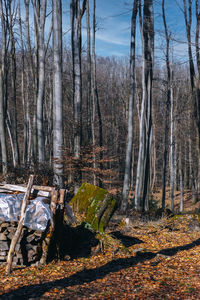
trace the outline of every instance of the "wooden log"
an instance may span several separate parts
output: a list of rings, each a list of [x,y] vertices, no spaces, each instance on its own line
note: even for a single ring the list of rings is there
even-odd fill
[[[23,223],[25,216],[25,211],[28,204],[28,200],[31,192],[31,189],[33,185],[34,175],[30,175],[28,184],[26,192],[24,196],[21,208],[21,214],[17,229],[11,243],[7,259],[6,272],[7,275],[9,275],[11,271],[12,263],[15,250],[15,247],[20,237],[23,227]]]
[[[2,242],[4,241],[2,241],[0,244],[0,251],[4,251],[9,250],[9,245],[7,241]]]
[[[3,262],[1,261],[5,262],[6,260],[6,256],[0,256],[0,261]]]
[[[54,187],[51,192],[51,199],[50,208],[53,214],[53,225],[49,226],[49,227],[47,230],[47,234],[45,238],[42,242],[42,256],[40,260],[40,264],[45,264],[47,261],[47,257],[50,243],[54,232],[55,226],[55,219],[56,209],[58,202],[58,192]]]
[[[6,184],[4,185],[0,185],[0,192],[9,192],[16,191],[25,193],[26,192],[26,188],[25,186],[17,185]],[[35,186],[33,186],[31,190],[31,194],[37,194],[39,196],[49,197],[51,192],[53,188],[49,187]]]
[[[60,209],[64,209],[64,202],[66,191],[65,189],[60,189],[59,193],[60,193],[59,203],[60,207]]]
[[[54,188],[51,193],[51,199],[50,208],[53,214],[54,215],[55,215],[56,209],[56,207],[58,203],[58,191]]]
[[[43,186],[33,185],[31,190],[31,194],[37,193],[38,196],[50,197],[53,190],[54,192],[55,188],[53,187],[47,186]],[[15,191],[22,192],[26,192],[26,186],[20,185],[4,184],[5,185],[0,184],[0,192],[10,192]],[[63,190],[66,192],[67,192],[67,190]]]
[[[0,241],[6,241],[7,239],[7,238],[4,233],[0,233]]]

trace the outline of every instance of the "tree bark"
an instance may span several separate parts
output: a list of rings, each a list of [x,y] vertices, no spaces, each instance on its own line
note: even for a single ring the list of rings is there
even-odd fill
[[[74,143],[73,147],[75,160],[79,160],[81,155],[82,135],[82,81],[81,60],[81,53],[82,49],[81,48],[82,44],[81,33],[81,25],[82,17],[84,13],[86,8],[86,4],[87,0],[82,1],[82,9],[80,6],[80,0],[71,0],[70,4],[71,26],[71,36],[72,54],[73,76],[73,108],[74,122],[73,126],[74,130]],[[79,190],[78,189],[79,184],[82,175],[80,169],[77,169],[75,173],[74,179],[75,185],[75,191]]]
[[[169,130],[169,122],[170,104],[170,100],[171,94],[170,96],[171,90],[171,73],[169,57],[169,47],[170,39],[166,22],[165,11],[165,0],[162,0],[162,13],[164,26],[165,30],[166,48],[166,52],[165,56],[167,75],[167,93],[165,117],[165,130],[164,145],[163,164],[162,186],[162,206],[163,210],[165,207],[165,203],[166,185],[166,180],[167,162],[168,150],[169,144],[168,140]]]
[[[126,152],[125,169],[123,187],[122,198],[121,209],[124,213],[127,209],[128,203],[128,196],[130,180],[132,159],[133,145],[133,111],[134,107],[135,85],[135,55],[136,23],[138,8],[138,0],[135,0],[133,4],[132,16],[131,27],[131,43],[130,54],[131,52],[130,59],[130,91],[129,100],[128,127],[128,132],[127,143]]]
[[[42,0],[37,3],[37,4],[33,1],[34,14],[36,26],[36,36],[38,43],[38,77],[37,100],[37,107],[36,111],[37,125],[37,131],[38,153],[38,158],[39,164],[43,164],[45,161],[45,144],[44,139],[43,116],[44,101],[45,81],[45,47],[44,34],[45,30],[46,10],[47,0]]]
[[[89,0],[88,0],[86,5],[87,15],[87,133],[88,143],[91,143],[92,138],[91,119],[91,35],[90,16],[90,11]]]
[[[11,83],[11,100],[10,107],[9,112],[10,110],[11,124],[11,137],[13,145],[13,161],[14,167],[17,167],[20,163],[19,151],[18,140],[17,119],[16,100],[16,65],[15,44],[15,39],[13,29],[15,21],[14,17],[16,13],[15,10],[14,12],[15,7],[13,7],[13,11],[11,6],[13,1],[9,0],[8,3],[8,11],[9,17],[8,15],[9,21],[8,20],[9,25],[9,29],[10,49],[10,63]]]
[[[152,131],[152,92],[153,70],[154,41],[154,29],[153,6],[153,0],[144,0],[143,13],[143,18],[142,20],[141,7],[141,1],[139,6],[141,35],[142,39],[143,58],[142,75],[142,93],[143,91],[142,99],[140,120],[139,145],[138,163],[137,170],[136,182],[135,197],[135,205],[136,209],[142,208],[143,212],[145,209],[145,202],[147,201],[149,180],[150,158],[151,149]]]
[[[63,118],[62,111],[63,107],[62,88],[62,4],[60,0],[56,1],[52,0],[53,16],[53,55],[54,61],[53,84],[53,88],[54,86],[53,93],[53,140],[54,172],[54,176],[55,184],[62,188],[63,186],[63,157],[62,153],[63,149]]]
[[[103,158],[102,148],[103,146],[103,140],[102,121],[101,110],[99,100],[98,90],[97,86],[96,65],[96,53],[95,49],[96,37],[96,0],[93,0],[93,30],[92,51],[92,97],[93,101],[92,102],[93,106],[92,111],[93,109],[92,124],[92,129],[93,149],[94,163],[93,165],[95,170],[97,166],[96,160],[95,145],[96,147],[95,136],[95,129],[96,111],[97,109],[98,125],[98,135],[99,141],[98,146],[100,147],[99,156],[100,163],[99,166],[101,171],[102,169],[102,164],[101,162]],[[101,188],[102,186],[102,181],[100,177],[99,176],[99,181],[98,183]],[[96,175],[94,172],[94,181],[96,181]]]
[[[6,138],[6,130],[5,126],[6,114],[6,105],[5,100],[6,102],[4,89],[5,71],[5,66],[6,46],[6,23],[3,10],[2,0],[0,0],[0,18],[1,22],[2,40],[1,60],[0,77],[0,138],[1,146],[2,166],[2,172],[4,176],[7,174],[8,168],[7,147]]]
[[[174,196],[175,178],[175,171],[176,173],[175,164],[175,146],[174,127],[174,121],[175,123],[174,114],[174,99],[173,88],[171,85],[171,94],[170,92],[171,98],[171,102],[170,121],[170,186],[171,204],[171,209],[173,212],[174,208]]]

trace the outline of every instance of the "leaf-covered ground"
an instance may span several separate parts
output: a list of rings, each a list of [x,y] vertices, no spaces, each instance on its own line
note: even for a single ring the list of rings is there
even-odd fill
[[[108,234],[102,238],[105,246],[104,252],[88,257],[77,258],[70,261],[54,261],[44,266],[20,268],[15,268],[10,276],[5,276],[5,266],[0,266],[0,299],[7,299],[116,299],[200,299],[200,233],[197,220],[190,222],[193,216],[185,216],[180,218],[175,218],[171,220],[164,219],[160,221],[144,223],[137,222],[129,226],[115,228],[111,238]]]

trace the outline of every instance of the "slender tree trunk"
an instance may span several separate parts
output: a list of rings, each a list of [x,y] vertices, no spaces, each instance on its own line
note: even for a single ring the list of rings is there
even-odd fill
[[[1,147],[2,165],[2,169],[3,175],[6,175],[8,170],[7,171],[8,163],[7,153],[6,132],[5,124],[6,114],[6,105],[5,101],[6,101],[5,97],[4,88],[5,65],[6,47],[6,24],[4,16],[2,1],[3,0],[0,0],[0,18],[1,22],[2,42],[1,58],[0,79],[0,139]]]
[[[180,212],[183,212],[184,206],[184,176],[183,165],[182,154],[180,150],[179,155],[179,164],[180,180]]]
[[[74,108],[73,106],[74,112],[74,152],[75,158],[79,159],[81,150],[82,130],[82,93],[81,58],[81,22],[82,16],[84,12],[80,9],[80,0],[71,0],[70,8],[71,14],[71,35],[72,51],[73,73],[73,100]],[[84,9],[85,12],[85,6]]]
[[[99,100],[98,90],[97,86],[96,69],[96,53],[95,49],[96,35],[96,0],[93,0],[93,30],[92,51],[92,88],[93,108],[93,118],[92,122],[93,126],[92,132],[93,140],[93,152],[96,152],[95,151],[95,123],[96,115],[95,113],[97,109],[98,125],[99,132],[98,133],[99,141],[98,145],[100,148],[99,156],[100,162],[100,170],[102,170],[102,164],[101,162],[103,158],[102,148],[103,144],[103,140],[102,121],[101,110]],[[94,171],[96,167],[96,154],[94,153]],[[98,183],[101,188],[102,186],[102,182],[100,177],[99,176],[99,181]],[[96,177],[95,173],[94,176]]]
[[[23,162],[25,166],[26,167],[27,167],[28,161],[28,151],[29,131],[29,116],[28,103],[29,103],[28,99],[25,99],[25,62],[24,45],[22,29],[21,10],[21,2],[22,1],[18,0],[18,7],[19,27],[20,36],[21,56],[22,65],[21,76],[21,93],[22,101],[24,112],[24,141]]]
[[[75,159],[79,160],[81,156],[82,134],[82,84],[81,63],[81,48],[82,44],[81,37],[81,20],[86,8],[86,0],[84,0],[82,4],[82,9],[80,6],[80,0],[71,0],[70,6],[71,22],[71,36],[72,54],[73,76],[73,104],[74,126],[74,155]],[[77,169],[74,177],[75,185],[75,190],[77,190],[81,180],[81,173],[80,169]]]
[[[88,143],[91,143],[92,138],[91,119],[91,35],[90,16],[90,11],[89,0],[87,0],[86,8],[87,10],[87,133]]]
[[[8,165],[7,156],[7,152],[6,135],[5,122],[4,103],[4,93],[3,84],[4,86],[3,79],[3,73],[1,68],[0,73],[0,139],[1,147],[2,165],[2,170],[4,177],[7,173],[7,163]]]
[[[37,127],[37,131],[38,153],[38,158],[39,164],[43,164],[45,161],[45,144],[43,124],[43,114],[44,102],[45,80],[45,50],[44,33],[45,29],[46,11],[47,0],[41,0],[36,5],[34,1],[33,2],[34,13],[36,25],[36,32],[38,43],[38,78],[37,101],[36,111]]]
[[[53,20],[53,62],[54,60],[53,85],[54,89],[53,90],[53,143],[54,165],[54,179],[56,184],[62,189],[63,183],[63,160],[62,156],[63,138],[63,118],[62,111],[63,107],[62,90],[62,5],[61,0],[56,1],[52,0]]]
[[[123,187],[122,197],[121,210],[126,213],[128,202],[128,196],[130,180],[132,159],[133,145],[133,112],[134,106],[135,84],[135,55],[136,23],[138,8],[138,0],[135,0],[133,4],[132,16],[131,27],[131,43],[130,54],[131,52],[130,59],[130,88],[128,116],[128,132],[127,143],[126,152],[125,169]]]
[[[152,137],[152,92],[153,70],[154,41],[154,32],[153,9],[153,0],[144,0],[143,13],[143,21],[141,14],[141,2],[140,5],[140,23],[143,48],[143,62],[142,85],[142,91],[143,91],[141,108],[140,123],[140,130],[138,162],[137,171],[136,181],[135,198],[135,203],[136,209],[142,208],[143,212],[145,210],[145,206],[146,198],[148,195],[149,173],[150,163],[151,143]]]
[[[35,40],[35,44],[34,51],[32,51],[30,33],[29,9],[30,4],[30,0],[24,0],[25,8],[25,19],[26,37],[28,52],[29,63],[31,75],[31,80],[33,88],[34,93],[33,94],[33,114],[32,121],[30,118],[29,127],[29,145],[31,145],[31,147],[33,159],[34,166],[38,165],[37,164],[37,140],[36,119],[36,104],[37,76],[37,53],[38,45],[36,39]],[[29,106],[30,98],[29,100],[30,96],[29,90],[27,90],[26,95],[27,107]],[[29,74],[28,73],[26,77],[30,86]],[[37,29],[35,22],[34,21],[35,27],[35,32]],[[30,139],[31,137],[31,141],[30,143]],[[27,152],[30,153],[30,151]],[[28,114],[28,109],[27,112]]]
[[[190,75],[190,82],[192,98],[193,105],[194,117],[196,124],[198,132],[198,141],[199,155],[200,153],[200,64],[199,43],[199,34],[200,18],[199,1],[197,0],[195,1],[196,13],[196,29],[195,42],[196,54],[196,58],[198,77],[196,76],[195,71],[192,53],[191,33],[192,21],[192,0],[188,0],[188,2],[185,1],[187,0],[183,0],[184,6],[184,14],[185,22],[187,37],[189,63]],[[198,158],[199,162],[198,163],[200,166],[200,155]],[[198,191],[199,189],[199,178],[198,180]]]
[[[171,102],[170,121],[170,188],[171,202],[171,206],[172,212],[174,209],[174,195],[175,177],[175,147],[174,128],[174,121],[175,123],[174,116],[174,101],[173,88],[171,85],[171,94],[170,92],[171,98]]]
[[[162,206],[163,210],[165,207],[165,203],[166,185],[166,175],[167,165],[168,149],[169,145],[168,141],[169,129],[169,122],[170,104],[170,100],[171,80],[171,74],[169,58],[169,45],[170,39],[166,22],[165,13],[165,0],[162,0],[162,13],[164,26],[165,30],[166,48],[166,59],[167,79],[167,95],[166,104],[165,129],[164,146],[163,165],[162,185]]]
[[[10,0],[8,2],[9,23],[9,28],[10,48],[10,62],[11,82],[11,103],[10,107],[11,125],[11,135],[13,146],[13,151],[14,149],[13,155],[14,161],[13,159],[14,167],[16,167],[20,164],[19,151],[18,141],[17,126],[17,120],[16,99],[16,64],[15,45],[15,41],[13,29],[14,24],[15,20],[14,17],[16,12],[14,11],[15,7],[14,6],[12,11],[12,1]]]

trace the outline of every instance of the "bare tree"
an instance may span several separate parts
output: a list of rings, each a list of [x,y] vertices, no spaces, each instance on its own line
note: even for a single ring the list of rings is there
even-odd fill
[[[84,0],[82,4],[82,9],[80,6],[80,0],[71,0],[70,6],[71,18],[71,36],[72,50],[73,72],[73,92],[74,114],[74,152],[75,158],[80,158],[81,145],[82,133],[82,89],[81,66],[81,20],[86,8],[86,0]]]
[[[132,158],[133,146],[133,111],[134,107],[135,85],[135,48],[136,40],[135,42],[136,36],[136,23],[138,8],[138,0],[134,0],[133,5],[132,13],[131,28],[131,37],[130,58],[130,87],[129,104],[128,125],[128,133],[127,142],[126,153],[125,170],[123,186],[121,209],[124,213],[126,211],[128,203],[128,195],[130,180],[130,175]]]
[[[92,85],[92,132],[93,148],[94,168],[95,170],[96,168],[96,161],[95,148],[96,144],[95,137],[95,128],[96,112],[97,110],[98,124],[98,134],[99,140],[98,145],[100,148],[100,153],[99,151],[100,157],[100,170],[102,170],[102,165],[101,163],[103,156],[101,149],[103,145],[103,141],[102,120],[101,111],[98,92],[97,84],[96,65],[96,53],[95,49],[96,37],[96,0],[93,0],[93,30],[92,51],[92,75],[91,79]],[[96,175],[94,171],[94,184],[96,184]],[[99,185],[101,188],[102,184],[101,179],[99,178]]]
[[[26,133],[29,137],[28,146],[28,153],[29,157],[32,150],[33,162],[35,167],[37,164],[37,138],[36,117],[36,107],[37,92],[36,94],[37,86],[37,53],[37,42],[34,47],[35,51],[32,49],[30,33],[30,19],[29,21],[30,15],[29,11],[30,9],[30,0],[24,0],[25,10],[25,20],[26,36],[27,54],[26,59],[28,60],[29,64],[29,69],[30,73],[26,73],[27,82],[26,89],[26,106],[27,104],[26,117],[28,121],[29,119],[29,125],[28,132]],[[30,100],[31,96],[30,91],[30,82],[32,83],[33,91],[34,91],[33,96],[33,114],[32,121],[31,123],[31,118],[29,118],[29,106],[31,102]],[[30,146],[31,143],[31,148]]]
[[[8,111],[10,119],[9,117],[11,127],[10,129],[10,133],[11,143],[13,146],[12,150],[13,154],[13,161],[14,167],[18,166],[20,163],[19,150],[18,141],[17,120],[16,99],[16,65],[15,44],[15,40],[13,28],[14,28],[15,22],[16,10],[15,3],[10,0],[9,0],[7,4],[8,6],[9,31],[10,49],[10,62],[11,84],[11,92],[9,112]]]
[[[140,11],[140,21],[142,44],[142,64],[142,99],[140,119],[139,148],[138,160],[136,180],[135,197],[135,204],[136,208],[142,207],[142,210],[145,210],[145,204],[147,200],[149,181],[150,156],[151,150],[152,126],[152,93],[153,71],[154,42],[154,27],[153,4],[153,0],[144,0],[143,7],[143,17],[141,11],[141,0],[139,5]]]
[[[171,202],[171,206],[172,212],[174,209],[174,193],[176,169],[175,162],[175,139],[175,125],[174,108],[175,104],[174,97],[173,85],[171,83],[170,92],[170,100],[171,104],[170,117],[170,188]],[[173,72],[172,74],[172,81],[173,79]]]
[[[55,183],[62,188],[63,184],[63,161],[62,157],[63,137],[63,118],[62,111],[63,107],[62,92],[62,5],[61,0],[56,1],[52,0],[53,22],[53,61],[54,65],[53,76],[53,147],[54,165],[53,163],[54,169],[54,175]]]
[[[91,35],[90,16],[90,4],[89,6],[90,1],[88,0],[86,4],[87,16],[87,131],[88,143],[90,143],[92,138],[91,121]]]
[[[199,84],[200,80],[200,65],[199,44],[199,36],[200,16],[199,1],[195,0],[196,16],[196,29],[195,42],[196,54],[196,58],[198,77],[196,76],[193,58],[192,51],[191,29],[192,25],[192,0],[183,0],[184,8],[184,16],[187,36],[188,52],[189,61],[190,79],[190,84],[191,88],[193,105],[194,109],[194,118],[196,123],[198,134],[198,142],[199,154],[200,152],[200,88]],[[198,177],[200,177],[200,158],[199,156],[198,167]],[[199,190],[199,180],[198,178],[197,190]]]
[[[45,79],[45,45],[44,34],[45,30],[46,12],[47,0],[43,0],[39,1],[35,0],[31,3],[33,3],[34,14],[36,26],[36,38],[38,42],[38,78],[37,101],[37,108],[36,112],[37,122],[37,131],[38,153],[38,159],[39,163],[44,163],[45,159],[45,148],[44,139],[43,116],[44,99]]]
[[[81,155],[82,133],[82,84],[81,51],[82,42],[81,35],[81,24],[82,18],[86,9],[86,4],[87,0],[83,0],[81,8],[80,0],[71,0],[70,4],[71,24],[71,36],[72,54],[73,76],[73,101],[74,129],[74,155],[75,159],[79,160]],[[79,188],[78,187],[78,183],[81,179],[81,171],[76,169],[76,173],[74,178],[75,184],[75,189]]]
[[[168,31],[165,14],[165,0],[162,0],[162,14],[165,32],[166,46],[166,52],[165,56],[167,75],[167,90],[166,94],[167,94],[166,98],[166,102],[165,121],[165,129],[164,146],[163,163],[163,167],[162,186],[162,207],[164,210],[165,206],[166,182],[167,160],[169,143],[168,141],[169,136],[169,119],[170,107],[171,87],[171,71],[169,57],[169,49],[170,37],[168,33]]]
[[[24,112],[24,141],[23,158],[23,162],[26,167],[30,161],[30,141],[31,137],[30,128],[30,117],[29,100],[27,94],[27,89],[25,86],[25,76],[26,78],[25,69],[25,52],[24,48],[23,31],[22,27],[21,10],[21,2],[22,1],[18,0],[18,8],[19,28],[20,37],[21,55],[22,68],[21,73],[21,93],[22,101]],[[27,86],[29,81],[27,77]]]
[[[5,81],[5,73],[6,53],[6,41],[7,31],[6,22],[3,9],[3,5],[2,0],[0,0],[0,18],[1,22],[2,40],[1,60],[0,77],[0,139],[1,145],[2,165],[2,171],[5,176],[7,173],[7,166],[8,162],[7,153],[6,132],[5,124],[6,116],[6,107],[5,100],[6,102],[5,95],[4,87]]]

